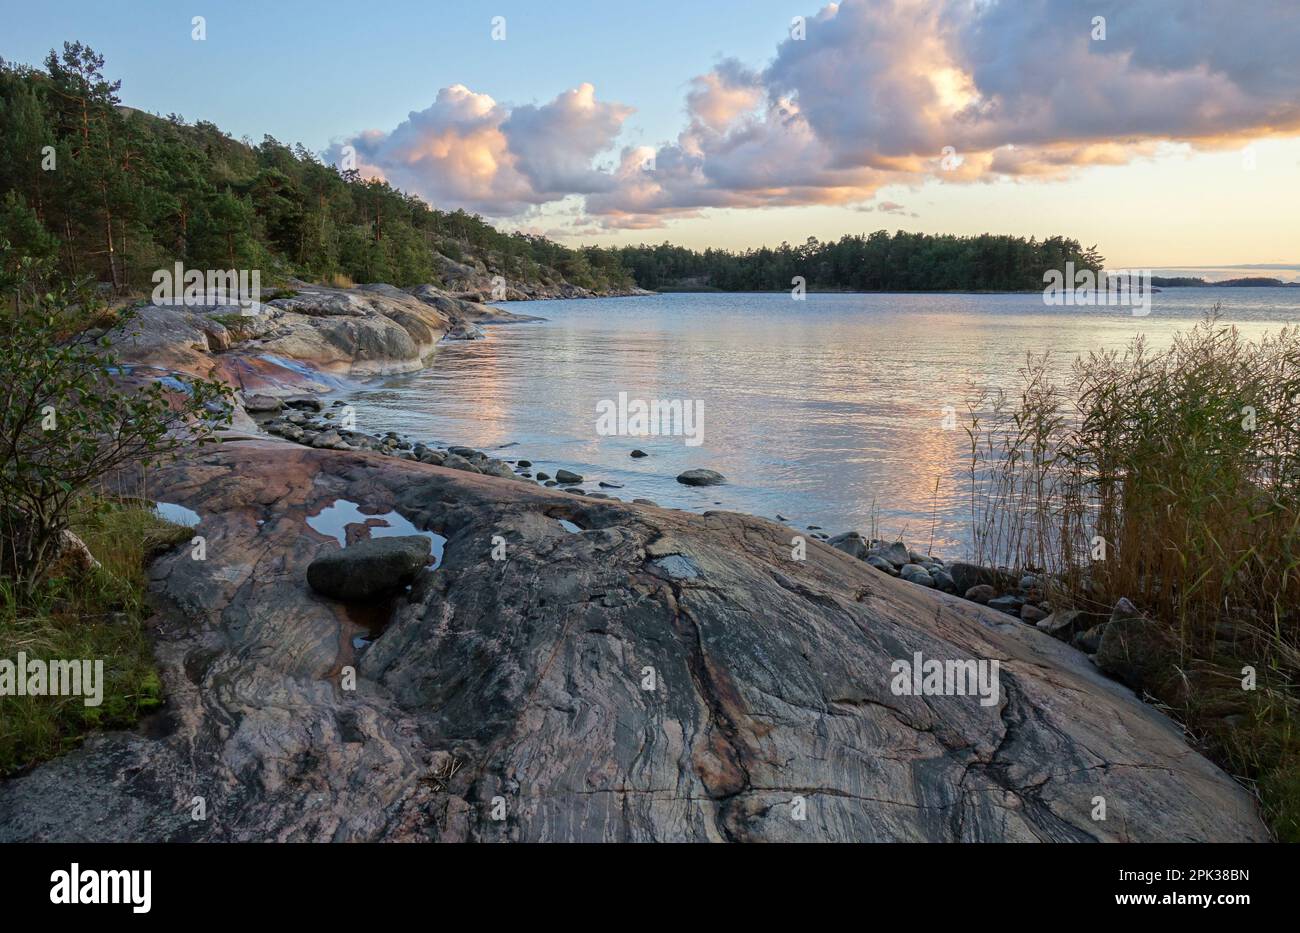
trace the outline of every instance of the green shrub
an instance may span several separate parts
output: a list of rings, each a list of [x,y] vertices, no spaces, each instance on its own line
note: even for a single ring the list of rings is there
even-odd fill
[[[217,382],[190,379],[178,393],[157,381],[136,387],[120,380],[121,367],[100,329],[106,322],[103,306],[87,284],[40,286],[48,277],[25,257],[13,262],[7,242],[0,245],[0,310],[0,372],[6,373],[5,401],[0,410],[0,569],[19,596],[32,593],[63,547],[73,504],[105,477],[129,464],[146,465],[213,438],[215,429],[229,423],[229,388]],[[116,324],[128,327],[133,311],[129,307],[117,313]]]

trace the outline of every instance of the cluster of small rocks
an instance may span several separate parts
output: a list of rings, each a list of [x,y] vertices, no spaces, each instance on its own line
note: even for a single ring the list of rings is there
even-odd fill
[[[507,462],[468,447],[451,447],[444,450],[408,440],[392,430],[379,435],[342,427],[339,409],[346,405],[340,399],[327,408],[321,400],[311,396],[294,396],[282,399],[265,396],[251,396],[244,399],[245,408],[266,432],[312,448],[370,451],[406,460],[432,464],[465,471],[508,478],[531,478],[522,472],[518,472]]]
[[[876,569],[891,576],[899,577],[917,585],[939,589],[944,592],[952,593],[957,592],[957,586],[942,559],[909,549],[902,541],[888,542],[877,539],[865,539],[857,532],[851,531],[826,539],[829,545],[864,561]]]
[[[337,450],[360,450],[474,473],[535,482],[548,487],[563,487],[564,491],[597,499],[617,499],[607,492],[576,488],[587,480],[582,474],[559,468],[553,475],[541,470],[534,471],[532,462],[526,459],[508,460],[491,457],[482,451],[462,446],[453,446],[443,449],[412,441],[393,431],[378,435],[342,427],[340,411],[347,403],[338,399],[329,406],[314,396],[302,395],[283,398],[253,394],[244,397],[244,408],[265,432],[306,446]],[[726,481],[720,474],[706,469],[683,473],[677,480],[688,485],[712,485]],[[624,484],[601,480],[598,485],[603,489],[620,489]],[[636,504],[657,505],[653,500],[638,498],[630,500]],[[648,455],[643,451],[633,450],[631,456],[638,459]]]
[[[1109,630],[1112,643],[1131,643],[1135,638],[1151,640],[1157,636],[1146,633],[1156,625],[1144,616],[1128,599],[1121,598],[1109,614],[1070,608],[1055,608],[1048,600],[1048,581],[1043,575],[1031,573],[1018,575],[1010,571],[963,562],[948,563],[937,557],[911,550],[901,541],[888,542],[877,539],[867,539],[854,530],[825,539],[831,546],[863,561],[879,571],[915,584],[959,596],[1012,616],[1090,655],[1096,655],[1099,666],[1123,680],[1130,680],[1102,647]]]

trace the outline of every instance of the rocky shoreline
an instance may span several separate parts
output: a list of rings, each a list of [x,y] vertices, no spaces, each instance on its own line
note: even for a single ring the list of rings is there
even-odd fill
[[[915,585],[955,595],[1011,616],[1094,657],[1103,670],[1122,679],[1123,667],[1112,665],[1113,652],[1098,653],[1108,622],[1121,622],[1138,614],[1125,599],[1108,615],[1068,608],[1055,611],[1048,598],[1049,580],[1036,574],[1019,574],[1009,569],[987,567],[960,561],[949,564],[939,557],[909,549],[904,542],[865,538],[854,530],[831,536],[814,527],[807,534],[863,562],[878,571]],[[464,446],[435,447],[392,431],[377,435],[341,426],[341,413],[349,407],[343,399],[330,402],[311,396],[292,396],[284,399],[257,395],[244,397],[244,406],[262,431],[317,450],[364,451],[471,473],[525,481],[595,499],[622,500],[611,491],[623,485],[601,482],[596,490],[582,489],[585,476],[560,467],[553,475],[535,468],[529,458],[495,458],[483,451]],[[692,470],[677,477],[685,485],[715,485],[726,480],[722,475],[710,470]],[[633,504],[658,505],[652,499],[632,498]]]
[[[315,449],[262,437],[229,441],[158,471],[151,492],[194,511],[208,548],[205,561],[183,548],[160,557],[149,574],[158,612],[153,627],[168,709],[138,731],[100,734],[77,750],[0,784],[0,840],[351,841],[1260,841],[1269,837],[1247,792],[1187,745],[1178,727],[1066,646],[999,612],[891,577],[820,541],[810,541],[805,560],[791,559],[789,527],[733,512],[692,513],[564,494],[555,489],[359,451]],[[397,593],[361,600],[338,560],[381,531],[407,527],[438,540],[437,562]],[[998,659],[998,703],[953,694],[906,695],[891,689],[890,667],[913,657]],[[412,553],[368,555],[410,574]],[[348,511],[356,520],[321,532],[320,518]],[[312,587],[313,566],[340,594],[328,596]],[[205,819],[192,818],[195,796],[205,800]],[[1096,819],[1097,797],[1107,800],[1108,819]],[[789,816],[800,800],[807,819]]]
[[[410,363],[481,310],[437,303],[463,299],[371,286],[348,293],[314,287],[274,300],[252,335],[223,344],[214,334],[226,311],[193,308],[146,313],[127,379],[184,379],[186,373],[225,377],[238,391],[237,431],[151,474],[150,496],[192,513],[205,557],[179,547],[151,565],[152,627],[167,709],[134,731],[98,733],[77,750],[0,783],[0,841],[1267,841],[1249,793],[1188,745],[1179,727],[1070,646],[1025,620],[1023,605],[1043,606],[1026,591],[1016,617],[965,597],[976,586],[1001,587],[963,566],[849,533],[792,550],[789,525],[721,510],[700,514],[564,488],[572,472],[542,479],[527,461],[338,430],[343,406],[321,402],[343,375]],[[1000,665],[995,696],[898,690],[890,671],[920,658]],[[110,479],[134,494],[135,478]]]
[[[1145,662],[1132,654],[1160,647],[1159,629],[1123,598],[1107,613],[1051,605],[1048,593],[1051,581],[1041,575],[956,561],[949,563],[937,556],[910,550],[904,542],[866,539],[857,530],[830,535],[813,526],[807,535],[866,563],[876,571],[920,587],[934,589],[998,611],[1072,646],[1092,660],[1100,670],[1123,683],[1136,684],[1133,672]],[[522,457],[500,458],[467,446],[435,447],[391,430],[380,435],[343,427],[340,420],[349,403],[341,399],[329,401],[310,395],[287,396],[244,395],[241,406],[261,431],[308,447],[341,451],[363,451],[475,474],[524,481],[594,499],[622,500],[611,491],[623,485],[600,481],[598,489],[582,489],[585,476],[561,467],[552,474],[534,468],[532,461]],[[414,295],[448,313],[454,323],[444,339],[480,339],[484,333],[428,285],[413,290]],[[676,477],[684,485],[717,485],[726,481],[719,472],[695,468]],[[479,324],[506,324],[539,319],[503,312],[499,317],[479,309],[473,314]],[[383,285],[369,287],[386,295],[403,294]],[[631,498],[632,504],[657,506],[653,499]],[[631,456],[646,455],[637,449]]]

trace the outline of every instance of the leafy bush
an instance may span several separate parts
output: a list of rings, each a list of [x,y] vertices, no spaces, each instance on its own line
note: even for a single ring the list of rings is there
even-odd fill
[[[122,382],[122,370],[101,330],[104,311],[88,287],[59,285],[46,292],[35,285],[45,277],[25,259],[11,260],[8,243],[0,240],[0,268],[7,270],[0,279],[0,371],[6,375],[0,414],[0,571],[11,579],[18,598],[29,595],[63,548],[73,505],[96,484],[127,464],[149,465],[184,448],[211,440],[215,429],[229,422],[229,389],[220,383],[194,379],[184,383],[184,392],[173,392],[157,381],[135,386]],[[129,324],[131,309],[120,312],[118,324]]]

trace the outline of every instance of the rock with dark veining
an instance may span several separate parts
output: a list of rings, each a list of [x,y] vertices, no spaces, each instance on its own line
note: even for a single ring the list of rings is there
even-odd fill
[[[360,452],[336,452],[259,439],[205,450],[157,472],[150,491],[203,514],[208,560],[192,561],[187,547],[158,559],[151,571],[157,654],[168,710],[149,730],[100,734],[65,756],[0,783],[0,840],[557,841],[774,841],[1265,840],[1250,794],[1186,744],[1179,728],[1066,645],[986,608],[892,578],[816,540],[792,554],[789,527],[725,511],[699,515],[569,495],[522,483]],[[392,515],[447,538],[442,563],[373,617],[311,592],[305,569],[339,544],[305,523],[339,501],[355,503],[372,524]],[[900,694],[891,667],[918,655],[933,659],[998,660],[998,694],[988,706],[977,696]],[[205,797],[207,820],[189,819],[194,795]],[[1091,819],[1096,796],[1106,797],[1108,820]],[[374,639],[358,657],[353,637]],[[797,797],[808,818],[790,818]],[[507,560],[490,556],[504,539]]]

